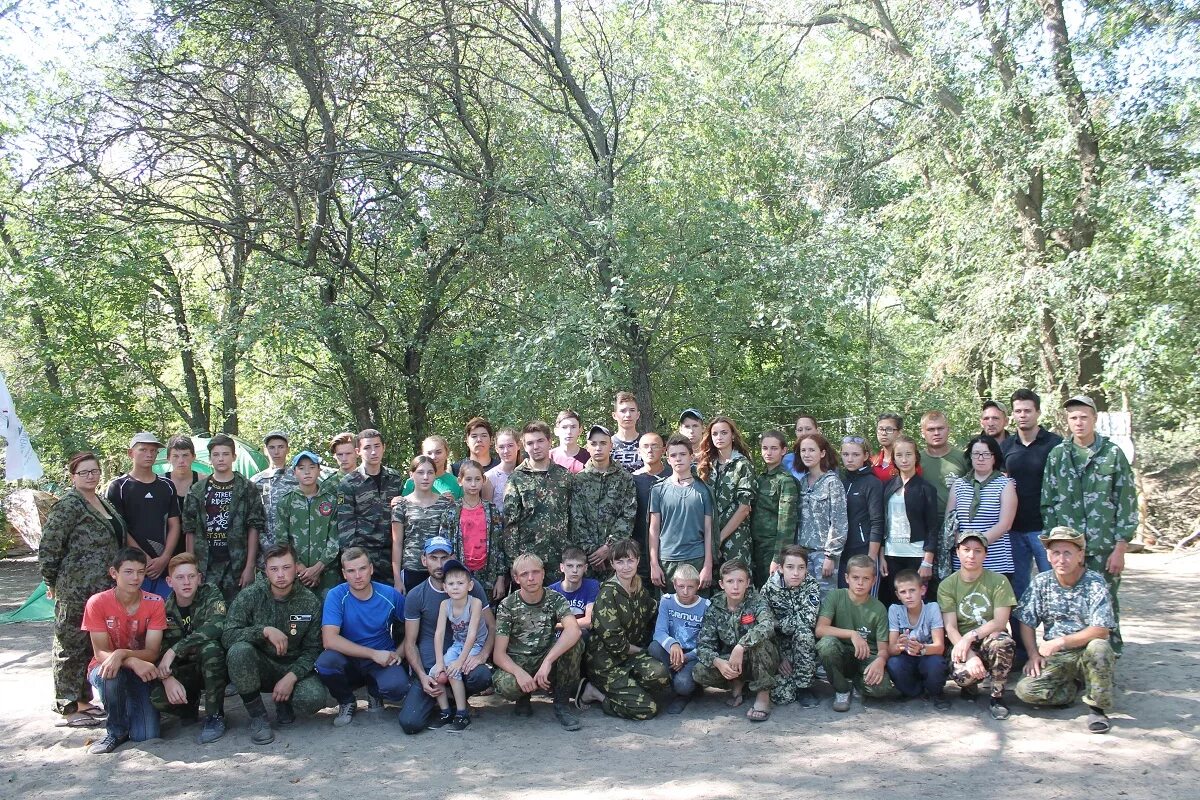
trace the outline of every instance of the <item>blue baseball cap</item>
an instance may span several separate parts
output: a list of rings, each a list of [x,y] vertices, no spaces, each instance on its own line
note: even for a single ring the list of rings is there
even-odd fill
[[[291,465],[293,469],[299,464],[300,460],[306,458],[310,460],[314,465],[321,466],[323,463],[322,459],[315,453],[308,450],[304,450],[297,454],[292,458]]]
[[[424,554],[429,554],[437,552],[453,553],[453,548],[451,543],[447,538],[440,536],[433,536],[426,541],[423,550]]]

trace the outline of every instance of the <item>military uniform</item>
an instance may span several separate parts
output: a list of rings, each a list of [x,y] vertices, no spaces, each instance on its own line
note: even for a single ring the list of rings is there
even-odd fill
[[[487,533],[487,552],[485,566],[474,573],[476,578],[485,585],[485,593],[490,595],[498,577],[509,578],[510,567],[503,548],[503,518],[496,506],[491,501],[483,501],[485,529]],[[437,534],[451,542],[454,557],[464,561],[461,524],[462,500],[455,502],[452,508],[444,514]]]
[[[498,606],[496,615],[497,637],[508,636],[507,655],[530,676],[536,674],[545,658],[556,642],[555,626],[573,613],[566,599],[555,591],[544,589],[542,600],[537,604],[526,603],[517,591],[509,595]],[[579,681],[580,661],[585,647],[581,639],[557,659],[553,665],[550,678],[555,702],[567,702]],[[507,700],[516,701],[525,696],[513,674],[497,667],[493,671],[492,680],[496,693]]]
[[[151,701],[158,710],[193,718],[197,716],[200,696],[203,692],[205,712],[210,715],[221,715],[224,711],[224,694],[227,682],[226,654],[221,642],[227,611],[226,601],[218,588],[207,583],[199,586],[187,611],[180,609],[176,594],[172,594],[165,602],[167,628],[163,635],[162,654],[174,649],[175,656],[171,666],[172,675],[185,687],[188,702],[182,707],[170,703],[161,682],[157,682],[151,692]]]
[[[272,466],[255,474],[249,480],[260,492],[266,520],[265,530],[260,530],[260,556],[278,541],[275,526],[277,517],[276,508],[285,495],[299,486],[292,467],[277,468]]]
[[[734,646],[741,645],[744,650],[742,677],[747,689],[754,692],[773,689],[777,682],[779,653],[774,633],[776,621],[767,600],[753,588],[749,588],[743,601],[737,609],[731,611],[725,593],[719,592],[713,597],[702,624],[697,644],[698,662],[693,673],[694,680],[700,685],[726,689],[730,683],[713,664],[717,657],[728,659]]]
[[[787,704],[795,701],[800,691],[810,687],[816,667],[816,641],[814,631],[820,608],[820,583],[808,574],[800,586],[793,588],[784,585],[782,572],[777,572],[766,581],[762,593],[775,617],[775,628],[780,658],[791,663],[791,675],[780,675],[771,693],[771,701],[776,704]]]
[[[798,522],[799,487],[794,477],[782,465],[762,472],[757,478],[756,499],[751,518],[751,538],[753,545],[753,581],[755,586],[763,587],[769,576],[770,565],[783,547],[795,541]]]
[[[1058,526],[1070,527],[1086,536],[1086,567],[1102,575],[1108,585],[1115,622],[1110,639],[1112,648],[1119,656],[1123,644],[1119,627],[1120,610],[1118,596],[1121,576],[1107,573],[1107,560],[1119,541],[1131,542],[1137,530],[1138,519],[1136,490],[1130,465],[1121,449],[1107,437],[1097,434],[1091,447],[1081,447],[1068,438],[1049,452],[1044,473],[1041,502],[1044,530],[1050,530]]]
[[[402,495],[404,480],[400,473],[382,466],[380,476],[368,477],[363,464],[341,480],[338,488],[337,509],[337,525],[340,548],[360,547],[367,552],[374,567],[374,579],[384,583],[394,582],[391,564],[391,527],[392,511],[390,505],[393,498]]]
[[[73,713],[80,701],[91,702],[93,689],[87,679],[87,666],[93,654],[89,633],[81,629],[86,602],[92,595],[110,588],[113,584],[108,571],[118,549],[125,546],[126,536],[125,524],[121,516],[105,498],[97,496],[111,518],[106,521],[78,491],[72,489],[51,507],[43,531],[38,555],[41,574],[46,584],[55,594],[55,622],[52,656],[57,713]]]
[[[644,587],[632,594],[628,593],[614,577],[603,583],[593,609],[592,630],[586,646],[587,673],[591,682],[606,695],[603,705],[604,713],[628,719],[641,720],[653,718],[659,710],[652,694],[665,690],[670,684],[671,675],[667,667],[646,651],[652,639],[657,616],[655,600]],[[641,652],[629,654],[630,644],[642,648]]]
[[[730,461],[723,465],[713,462],[711,473],[705,482],[712,494],[714,506],[713,531],[714,563],[714,576],[725,561],[737,559],[753,567],[753,551],[750,528],[752,514],[748,516],[724,542],[719,541],[723,530],[740,505],[754,505],[756,483],[753,468],[749,459],[735,449]]]
[[[546,581],[552,581],[558,572],[562,551],[570,544],[570,519],[571,475],[566,469],[552,462],[546,471],[533,470],[528,460],[516,467],[509,478],[504,495],[504,550],[509,565],[522,553],[536,554],[544,564]]]
[[[401,569],[425,572],[421,559],[426,542],[432,537],[437,536],[445,515],[455,506],[440,495],[435,495],[434,502],[427,506],[422,506],[407,498],[393,507],[391,521],[402,525],[402,551],[400,559]]]
[[[1043,639],[1050,640],[1073,634],[1090,627],[1103,627],[1112,630],[1116,622],[1104,577],[1091,570],[1086,570],[1072,587],[1062,587],[1053,571],[1035,576],[1016,610],[1016,619],[1032,628],[1044,626]],[[1109,711],[1113,707],[1115,655],[1107,639],[1094,639],[1084,647],[1061,650],[1045,660],[1039,677],[1023,677],[1014,690],[1020,699],[1033,705],[1070,705],[1075,699],[1082,681],[1085,703]]]
[[[275,600],[268,581],[256,581],[239,593],[229,608],[222,637],[229,679],[243,696],[273,691],[274,685],[289,671],[298,677],[290,702],[297,713],[314,713],[330,704],[327,692],[313,668],[322,651],[321,630],[322,604],[315,594],[297,582],[284,600]],[[274,647],[263,635],[264,627],[273,627],[286,634],[288,646],[284,655],[278,656]]]
[[[618,541],[632,536],[637,509],[637,491],[632,475],[620,464],[611,461],[607,470],[601,471],[590,460],[580,472],[571,476],[570,523],[570,539],[572,544],[583,549],[589,556],[601,547],[607,545],[610,549]],[[595,572],[601,574],[611,574],[610,566],[606,565]]]
[[[185,499],[182,525],[184,533],[193,535],[198,570],[205,575],[206,582],[220,589],[228,602],[239,592],[238,583],[248,555],[248,532],[252,527],[261,534],[265,526],[265,517],[260,492],[242,475],[234,473],[232,477],[232,497],[225,529],[220,535],[225,536],[227,558],[219,556],[217,548],[210,548],[208,537],[210,522],[206,509],[206,494],[212,475],[204,476],[192,486]]]
[[[343,581],[338,560],[339,543],[336,525],[337,494],[335,487],[319,486],[317,493],[311,498],[306,496],[299,487],[284,494],[275,507],[275,530],[279,540],[288,542],[296,549],[298,562],[310,568],[320,561],[324,566],[317,589],[320,596]]]

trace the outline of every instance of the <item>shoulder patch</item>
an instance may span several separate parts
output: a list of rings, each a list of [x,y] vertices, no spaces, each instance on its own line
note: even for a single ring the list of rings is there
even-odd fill
[[[326,517],[331,515],[333,510],[333,506],[331,502],[326,500],[318,504],[317,510],[320,515]]]

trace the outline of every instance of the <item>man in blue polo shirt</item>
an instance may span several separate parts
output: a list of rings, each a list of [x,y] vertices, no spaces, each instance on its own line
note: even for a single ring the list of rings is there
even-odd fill
[[[369,711],[381,708],[384,700],[401,703],[409,688],[408,676],[403,663],[403,651],[398,648],[392,633],[392,625],[404,621],[404,598],[392,585],[372,581],[373,567],[368,554],[362,548],[350,547],[342,553],[340,561],[345,582],[330,589],[325,598],[322,617],[322,643],[325,649],[315,663],[315,672],[339,705],[333,725],[340,728],[351,723],[358,707],[353,690],[366,684],[369,694]]]

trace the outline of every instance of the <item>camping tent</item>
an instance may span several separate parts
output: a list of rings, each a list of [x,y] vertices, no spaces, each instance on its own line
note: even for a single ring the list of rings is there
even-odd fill
[[[0,616],[0,624],[17,622],[50,620],[54,618],[53,601],[46,597],[46,586],[43,581],[18,609]],[[233,470],[249,478],[269,465],[267,457],[247,442],[234,437],[237,444],[237,452]],[[198,473],[204,475],[211,474],[212,470],[207,449],[208,438],[192,437],[192,441],[198,454],[192,468]],[[165,474],[171,470],[166,460],[166,450],[163,448],[153,468],[158,474]]]

